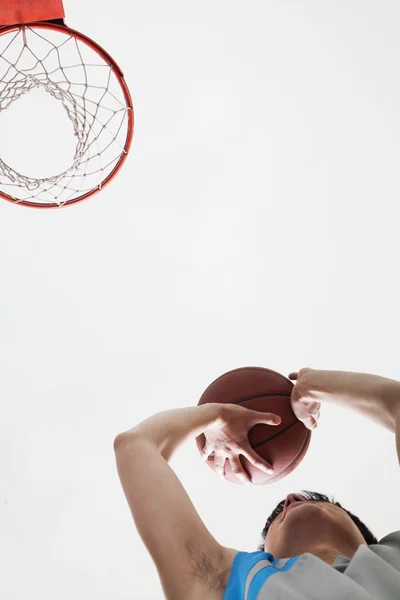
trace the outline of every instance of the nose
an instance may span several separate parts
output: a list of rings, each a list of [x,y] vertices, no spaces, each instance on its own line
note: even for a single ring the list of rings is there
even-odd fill
[[[283,510],[284,510],[293,503],[300,502],[304,501],[304,497],[303,499],[299,494],[295,494],[291,493],[292,494],[288,494],[288,496],[286,498]]]

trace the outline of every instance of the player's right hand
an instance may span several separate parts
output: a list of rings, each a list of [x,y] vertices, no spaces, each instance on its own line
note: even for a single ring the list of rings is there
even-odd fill
[[[292,409],[297,418],[311,431],[316,428],[320,417],[320,409],[321,403],[317,400],[315,395],[313,392],[311,383],[312,369],[304,368],[297,373],[291,373],[288,378],[296,381],[291,394],[291,403]]]

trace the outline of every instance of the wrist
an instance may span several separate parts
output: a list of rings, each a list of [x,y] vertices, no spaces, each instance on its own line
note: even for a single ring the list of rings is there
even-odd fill
[[[309,389],[316,400],[322,403],[331,403],[362,414],[394,433],[396,419],[399,412],[400,398],[400,382],[390,379],[370,374],[341,371],[332,371],[307,369],[304,375],[304,385]]]
[[[203,405],[191,407],[166,410],[155,414],[139,424],[127,433],[129,433],[152,440],[157,446],[163,456],[168,460],[172,455],[177,447],[191,437],[196,437],[220,418],[222,404],[216,403],[208,403]]]

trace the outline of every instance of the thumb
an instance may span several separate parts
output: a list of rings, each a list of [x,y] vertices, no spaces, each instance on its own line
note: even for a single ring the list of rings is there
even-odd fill
[[[281,417],[278,415],[274,413],[269,413],[257,411],[252,411],[254,414],[255,412],[254,417],[256,423],[262,423],[272,425],[279,425],[282,421]]]

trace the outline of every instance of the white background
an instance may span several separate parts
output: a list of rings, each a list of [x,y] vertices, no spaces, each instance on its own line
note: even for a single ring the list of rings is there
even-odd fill
[[[164,597],[155,568],[135,528],[116,472],[113,437],[160,410],[196,405],[207,384],[227,370],[246,365],[266,366],[286,374],[303,366],[369,372],[399,379],[399,261],[400,5],[395,0],[322,2],[155,1],[144,2],[65,1],[66,23],[98,41],[120,64],[132,93],[136,124],[132,151],[119,176],[100,194],[84,203],[60,210],[38,211],[0,201],[0,594],[3,600],[132,599],[151,600]],[[201,461],[194,440],[179,449],[171,463],[207,527],[221,544],[249,552],[256,551],[264,522],[276,504],[289,493],[307,489],[330,494],[366,522],[378,538],[399,529],[399,471],[393,434],[354,413],[324,406],[305,461],[292,474],[275,485],[251,488],[220,481]],[[0,137],[0,151],[47,161],[71,147],[68,120],[54,98],[32,97],[30,125]],[[27,96],[0,115],[0,129],[26,105]]]

